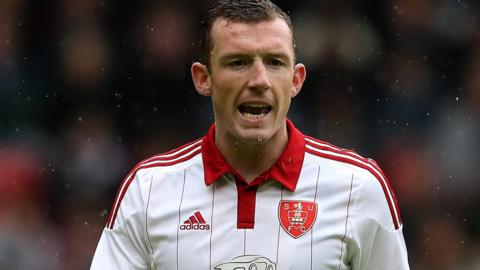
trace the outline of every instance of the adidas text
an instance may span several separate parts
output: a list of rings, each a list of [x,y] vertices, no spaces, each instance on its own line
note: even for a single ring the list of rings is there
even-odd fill
[[[184,224],[180,225],[180,230],[210,230],[210,225],[206,224]]]

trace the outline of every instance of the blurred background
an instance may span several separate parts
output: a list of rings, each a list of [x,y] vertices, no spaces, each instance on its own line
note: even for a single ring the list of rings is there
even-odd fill
[[[0,0],[0,269],[88,269],[117,188],[125,175],[139,160],[166,151],[204,135],[213,120],[209,99],[196,94],[188,71],[197,54],[201,12],[211,1],[161,1],[75,0],[51,1]],[[303,132],[377,160],[389,177],[400,204],[404,223],[404,231],[412,269],[480,269],[480,157],[480,7],[477,1],[457,0],[287,1],[273,1],[290,14],[297,32],[299,60],[307,65],[308,77],[302,92],[293,101],[290,117]]]

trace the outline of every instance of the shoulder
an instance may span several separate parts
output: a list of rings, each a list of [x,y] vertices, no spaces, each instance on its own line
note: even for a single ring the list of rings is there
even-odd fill
[[[141,161],[128,173],[123,182],[122,185],[127,185],[136,177],[147,181],[152,175],[157,174],[174,172],[183,170],[198,161],[201,154],[201,148],[202,138],[183,145],[177,148],[167,152],[149,157]]]
[[[313,156],[313,159],[328,165],[339,173],[355,175],[352,185],[352,201],[355,202],[355,208],[359,214],[367,216],[376,220],[384,226],[396,229],[400,228],[401,224],[400,213],[395,195],[392,189],[388,179],[378,164],[372,159],[364,157],[351,150],[341,148],[329,143],[305,135],[305,151]]]
[[[118,212],[122,205],[125,205],[124,200],[130,200],[129,205],[136,205],[137,210],[142,208],[143,202],[145,200],[144,195],[148,193],[149,184],[155,175],[173,173],[181,171],[198,162],[201,161],[201,146],[202,138],[181,146],[175,149],[162,154],[152,156],[139,162],[125,177],[118,188],[114,202],[107,221],[107,228],[113,228]]]
[[[170,151],[160,154],[152,156],[143,160],[137,164],[131,172],[139,174],[144,174],[152,171],[167,172],[182,170],[199,160],[196,158],[201,155],[201,145],[203,138],[201,138],[194,141],[190,142]]]
[[[305,136],[305,152],[311,155],[315,161],[321,161],[326,162],[330,165],[335,167],[342,168],[349,173],[353,173],[357,175],[372,174],[380,176],[382,173],[379,167],[375,161],[371,159],[362,157],[354,151],[338,147],[332,144],[309,136]]]

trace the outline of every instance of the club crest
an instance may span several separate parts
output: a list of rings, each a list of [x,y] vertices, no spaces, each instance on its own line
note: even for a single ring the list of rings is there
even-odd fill
[[[279,204],[279,208],[278,210],[280,223],[283,229],[290,235],[295,238],[298,238],[307,232],[311,229],[316,219],[317,211],[317,206],[316,202],[306,201],[286,201],[282,200]]]

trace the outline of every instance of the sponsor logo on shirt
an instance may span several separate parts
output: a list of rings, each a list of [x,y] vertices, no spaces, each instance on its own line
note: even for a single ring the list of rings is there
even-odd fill
[[[196,211],[195,213],[186,220],[179,227],[180,230],[210,230],[210,225],[206,223],[203,217],[199,211]]]
[[[267,258],[262,256],[254,255],[243,255],[233,259],[229,262],[223,263],[214,267],[214,270],[238,270],[236,269],[243,270],[249,269],[268,270],[276,270],[276,264],[271,261]]]
[[[288,201],[282,200],[279,204],[279,219],[282,227],[291,237],[298,238],[303,235],[311,229],[316,219],[317,211],[317,206],[316,202],[306,201]]]

